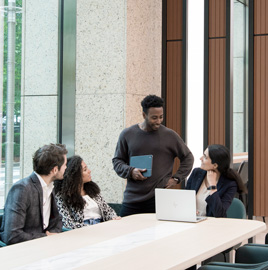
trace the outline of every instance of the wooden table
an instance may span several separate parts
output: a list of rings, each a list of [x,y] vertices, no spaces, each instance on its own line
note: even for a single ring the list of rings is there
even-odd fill
[[[265,230],[266,226],[262,221],[218,218],[211,218],[195,224],[191,223],[160,221],[156,220],[155,214],[141,214],[127,217],[115,221],[111,221],[83,228],[6,247],[0,249],[0,259],[1,269],[29,269],[104,269],[129,270],[136,269],[184,269],[200,262]]]

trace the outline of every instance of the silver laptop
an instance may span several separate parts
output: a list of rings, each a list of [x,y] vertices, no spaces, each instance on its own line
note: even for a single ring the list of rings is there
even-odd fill
[[[195,190],[170,189],[165,189],[155,188],[156,215],[157,219],[162,220],[178,221],[187,222],[198,222],[206,219],[206,217],[196,216],[196,194]]]

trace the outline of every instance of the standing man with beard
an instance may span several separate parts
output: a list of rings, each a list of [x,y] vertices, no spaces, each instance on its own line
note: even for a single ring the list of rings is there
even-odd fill
[[[186,178],[192,169],[194,157],[180,136],[174,131],[162,125],[163,119],[163,109],[164,103],[163,99],[154,95],[150,95],[145,97],[141,103],[144,121],[123,130],[119,137],[113,160],[114,169],[119,176],[123,178],[127,178],[127,183],[125,191],[120,215],[124,216],[141,213],[155,213],[155,188],[170,188]],[[153,155],[153,159],[152,176],[147,178],[143,176],[144,169],[129,166],[130,156]],[[172,175],[174,160],[177,156],[180,160],[180,166],[176,173]]]
[[[64,145],[58,144],[52,144],[48,145],[45,145],[37,150],[33,157],[33,171],[31,175],[15,183],[9,191],[5,205],[2,225],[0,229],[0,237],[2,241],[8,245],[51,235],[61,232],[62,228],[62,223],[54,197],[53,186],[53,182],[57,179],[63,179],[64,173],[66,168],[67,158],[66,159],[67,150]]]

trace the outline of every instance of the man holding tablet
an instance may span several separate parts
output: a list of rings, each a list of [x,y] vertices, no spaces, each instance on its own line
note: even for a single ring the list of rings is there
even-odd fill
[[[136,124],[123,130],[120,135],[116,148],[113,163],[114,169],[119,176],[123,178],[127,178],[127,183],[120,215],[124,216],[141,213],[155,213],[155,188],[170,188],[186,178],[192,169],[193,161],[193,156],[191,152],[185,144],[181,137],[174,131],[162,125],[163,119],[163,109],[164,103],[163,99],[154,95],[150,95],[145,97],[141,103],[143,110],[142,114],[144,119],[142,123]],[[134,167],[130,165],[130,158],[136,156],[144,156],[147,155],[152,155],[152,173],[150,177],[143,176],[147,169]],[[172,175],[173,164],[176,157],[180,158],[180,166],[176,173]]]

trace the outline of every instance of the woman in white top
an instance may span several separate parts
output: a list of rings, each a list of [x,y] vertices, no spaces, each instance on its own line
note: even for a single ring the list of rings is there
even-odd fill
[[[97,184],[92,181],[91,176],[91,172],[80,156],[74,156],[67,159],[67,168],[64,175],[64,179],[55,181],[54,185],[56,197],[55,196],[59,212],[62,217],[63,226],[70,229],[79,228],[83,226],[96,224],[105,221],[116,219],[120,219],[112,208],[108,205],[100,194],[100,189]]]

